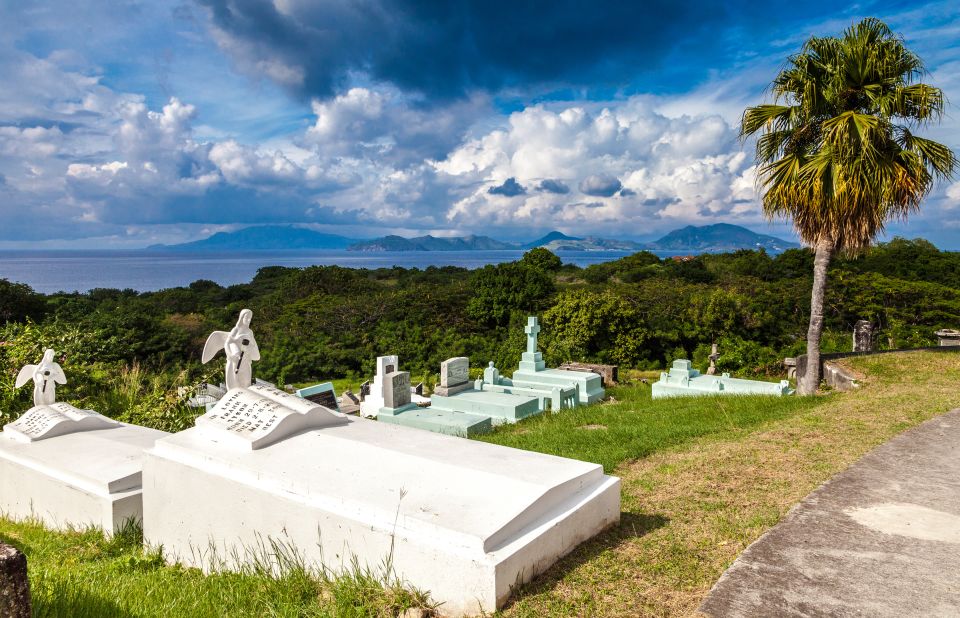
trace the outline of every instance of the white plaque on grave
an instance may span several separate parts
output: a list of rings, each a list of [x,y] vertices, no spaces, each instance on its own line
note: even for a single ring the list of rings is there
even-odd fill
[[[55,402],[47,405],[39,405],[32,408],[15,421],[4,426],[4,434],[19,442],[31,442],[75,432],[112,428],[120,425],[118,422],[90,410],[79,409],[67,403]]]
[[[245,449],[256,450],[302,431],[342,424],[348,421],[344,415],[271,386],[255,384],[245,388],[235,388],[230,390],[205,414],[196,419],[196,425],[216,441],[223,441]]]

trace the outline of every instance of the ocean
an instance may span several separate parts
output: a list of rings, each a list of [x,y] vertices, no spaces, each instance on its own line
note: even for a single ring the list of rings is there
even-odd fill
[[[139,291],[150,291],[183,286],[200,279],[212,280],[224,286],[249,282],[260,268],[267,266],[303,267],[314,265],[338,265],[343,267],[372,269],[389,267],[420,268],[450,265],[473,269],[486,265],[518,260],[524,251],[463,251],[359,252],[338,250],[328,251],[167,253],[140,251],[0,251],[0,278],[23,283],[42,293],[85,291],[97,288],[133,289]],[[583,266],[618,259],[632,253],[623,251],[585,252],[561,252],[557,254],[564,262]]]

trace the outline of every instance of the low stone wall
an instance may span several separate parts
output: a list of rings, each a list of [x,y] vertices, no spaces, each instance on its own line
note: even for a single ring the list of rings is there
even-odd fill
[[[849,391],[859,387],[856,376],[835,362],[826,361],[823,364],[822,378],[832,389],[840,391]]]
[[[0,543],[0,616],[7,618],[31,618],[31,602],[28,577],[26,556],[14,547]]]
[[[930,347],[886,350],[867,352],[850,352],[821,354],[820,360],[821,366],[821,374],[828,385],[838,390],[850,390],[856,387],[856,377],[846,371],[831,361],[844,358],[914,351],[960,352],[960,346],[951,346],[939,347]],[[798,384],[805,375],[807,370],[807,354],[796,356],[796,377]]]

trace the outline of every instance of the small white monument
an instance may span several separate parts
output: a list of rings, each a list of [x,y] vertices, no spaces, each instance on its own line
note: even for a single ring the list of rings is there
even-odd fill
[[[31,380],[35,383],[33,397],[35,406],[46,405],[54,403],[56,399],[55,389],[57,384],[66,384],[66,378],[60,365],[54,361],[55,352],[51,349],[46,349],[39,365],[26,365],[20,370],[14,387],[19,389]]]
[[[226,357],[226,363],[225,382],[227,389],[250,387],[252,380],[252,362],[260,360],[259,349],[250,327],[253,314],[250,309],[242,309],[236,325],[231,331],[214,331],[207,339],[202,355],[202,362],[207,364],[222,348]]]
[[[394,355],[377,357],[377,368],[373,383],[370,386],[369,393],[365,394],[360,404],[360,414],[367,418],[376,418],[381,408],[383,408],[385,403],[384,396],[387,386],[387,375],[394,372],[399,371],[399,365],[398,356]],[[411,391],[411,402],[415,404],[428,403],[430,399]]]
[[[47,349],[40,364],[26,366],[20,371],[16,384],[18,388],[34,381],[34,406],[15,421],[4,426],[0,441],[0,511],[14,518],[37,517],[52,527],[94,525],[110,533],[120,529],[128,519],[142,519],[141,482],[141,459],[143,451],[166,432],[120,423],[90,410],[84,410],[56,399],[55,386],[67,382],[62,368],[54,361],[55,351]]]
[[[144,539],[149,546],[162,547],[166,559],[209,570],[239,567],[238,562],[257,560],[256,549],[275,541],[291,548],[312,567],[348,568],[354,558],[362,565],[377,570],[389,557],[396,577],[431,594],[447,616],[493,612],[507,601],[513,587],[534,577],[585,540],[620,520],[620,480],[606,475],[599,465],[498,446],[385,423],[344,416],[322,407],[301,411],[272,392],[260,392],[253,387],[229,392],[196,427],[162,439],[147,453],[144,465]],[[409,374],[397,371],[395,358],[377,361],[384,405],[400,408],[410,405]],[[281,407],[266,414],[252,406],[239,411],[230,400],[233,392],[257,394]],[[300,422],[239,439],[227,434],[245,428],[265,428],[277,417],[277,427],[302,414]]]

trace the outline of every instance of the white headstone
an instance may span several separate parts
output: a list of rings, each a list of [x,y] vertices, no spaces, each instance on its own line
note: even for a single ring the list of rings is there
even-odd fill
[[[474,386],[469,381],[469,358],[465,357],[456,357],[447,360],[441,363],[440,379],[440,383],[434,390],[434,395],[443,397],[452,395],[472,388]]]
[[[360,414],[369,418],[375,418],[380,408],[384,407],[384,399],[385,377],[388,373],[399,370],[399,365],[398,356],[394,355],[382,356],[377,358],[376,373],[373,381],[370,386],[370,390],[369,394],[365,395],[360,406]]]

